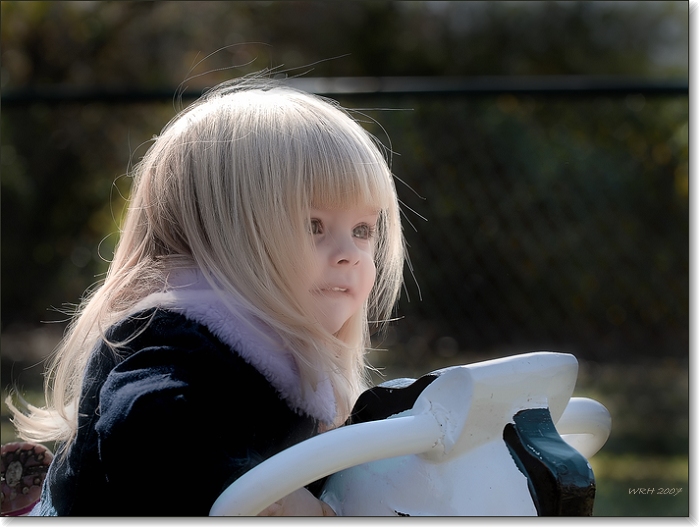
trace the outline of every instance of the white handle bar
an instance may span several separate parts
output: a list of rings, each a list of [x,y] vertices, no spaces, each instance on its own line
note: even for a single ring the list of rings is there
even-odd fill
[[[607,409],[597,401],[587,398],[574,397],[570,399],[565,411],[555,425],[558,432],[567,443],[579,451],[584,457],[589,458],[599,451],[608,439],[611,429],[611,416]]]
[[[440,443],[445,433],[436,416],[431,411],[416,415],[399,417],[347,426],[327,432],[295,445],[262,462],[232,483],[217,499],[210,510],[209,516],[254,516],[271,504],[300,488],[318,479],[356,465],[386,458],[424,453]],[[593,400],[585,398],[572,398],[555,427],[563,439],[587,458],[596,453],[608,438],[611,427],[610,415],[605,407]]]
[[[443,434],[441,426],[431,413],[420,414],[347,426],[324,433],[295,445],[262,462],[232,483],[217,499],[210,510],[209,516],[254,516],[267,507],[292,492],[325,476],[359,464],[390,457],[414,454],[427,451],[436,445]]]

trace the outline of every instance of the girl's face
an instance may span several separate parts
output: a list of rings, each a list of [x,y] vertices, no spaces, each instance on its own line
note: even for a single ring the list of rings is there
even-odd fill
[[[373,256],[374,241],[373,239],[378,217],[377,211],[366,209],[334,210],[311,208],[309,229],[315,245],[315,269],[309,274],[308,289],[312,297],[313,311],[319,323],[330,333],[336,334],[349,318],[360,310],[367,299],[374,284],[376,272]]]

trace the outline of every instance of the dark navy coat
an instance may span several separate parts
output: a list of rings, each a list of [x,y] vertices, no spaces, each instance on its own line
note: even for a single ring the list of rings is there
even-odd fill
[[[95,348],[86,371],[79,410],[79,427],[76,440],[66,448],[60,448],[44,484],[41,501],[33,511],[33,515],[112,516],[205,516],[218,496],[229,484],[260,461],[317,433],[319,421],[305,412],[294,410],[262,374],[203,325],[176,312],[163,309],[151,309],[118,324],[107,333],[111,340],[124,340],[138,334],[115,355],[104,342]]]

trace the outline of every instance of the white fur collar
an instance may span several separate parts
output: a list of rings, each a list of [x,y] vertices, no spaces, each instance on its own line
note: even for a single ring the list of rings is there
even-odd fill
[[[134,308],[133,313],[155,307],[159,307],[180,313],[189,319],[206,326],[215,336],[234,350],[247,362],[257,369],[280,394],[294,411],[303,412],[328,424],[332,423],[336,415],[335,398],[329,379],[325,378],[318,384],[315,390],[309,385],[303,392],[296,362],[293,356],[281,346],[263,326],[242,310],[238,313],[232,311],[209,285],[198,270],[179,270],[168,278],[169,289],[165,292],[152,294],[140,301]],[[233,298],[233,306],[239,306]]]

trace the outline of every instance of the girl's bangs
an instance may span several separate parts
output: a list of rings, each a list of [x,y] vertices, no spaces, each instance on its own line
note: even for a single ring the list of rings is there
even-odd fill
[[[310,161],[309,172],[311,205],[318,208],[333,209],[365,208],[379,211],[388,209],[395,200],[391,173],[385,161],[379,152],[368,145],[360,144],[349,150],[346,146],[332,145],[337,148],[323,149]]]

